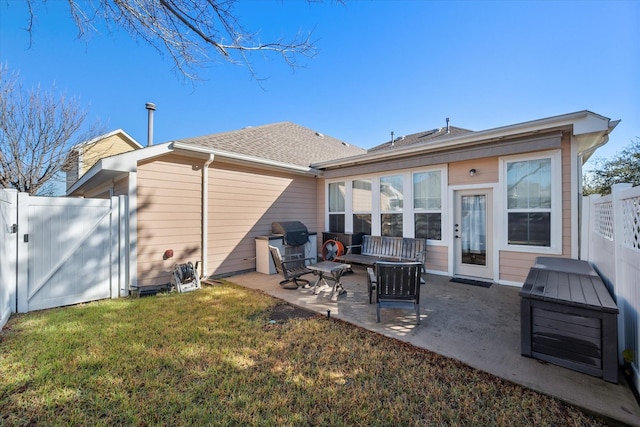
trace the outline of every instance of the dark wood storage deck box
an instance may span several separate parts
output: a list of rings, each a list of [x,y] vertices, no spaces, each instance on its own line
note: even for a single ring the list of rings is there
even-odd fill
[[[522,355],[545,361],[591,375],[601,377],[606,381],[618,383],[617,332],[617,322],[618,308],[599,276],[587,262],[563,258],[539,257],[531,269],[520,293],[521,301],[521,337]]]

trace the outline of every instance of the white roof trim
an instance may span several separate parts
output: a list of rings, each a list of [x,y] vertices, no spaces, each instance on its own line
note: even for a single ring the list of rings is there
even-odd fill
[[[257,164],[269,168],[295,172],[317,176],[323,173],[319,170],[312,168],[250,156],[202,147],[192,145],[178,142],[169,142],[161,144],[155,145],[137,150],[130,151],[102,159],[97,162],[77,181],[67,190],[67,194],[71,194],[90,180],[96,176],[102,171],[112,171],[125,173],[137,171],[138,162],[178,151],[200,154],[212,154],[217,157],[220,157],[239,162]]]
[[[311,167],[307,167],[281,162],[265,159],[263,158],[246,155],[220,150],[177,142],[172,143],[173,148],[181,150],[203,153],[212,154],[217,157],[221,157],[237,161],[257,164],[273,168],[282,169],[299,172],[307,174],[320,175],[321,171]]]
[[[317,163],[310,166],[320,169],[350,165],[357,163],[372,162],[378,160],[410,155],[427,151],[438,150],[454,147],[458,145],[483,142],[526,134],[533,134],[566,126],[574,125],[574,134],[609,130],[609,119],[586,110],[577,112],[510,125],[462,135],[435,142],[425,142],[391,150],[383,150],[331,161]]]

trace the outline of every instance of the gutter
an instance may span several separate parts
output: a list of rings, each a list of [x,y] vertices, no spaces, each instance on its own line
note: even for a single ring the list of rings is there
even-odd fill
[[[423,152],[427,150],[432,151],[446,149],[457,145],[473,143],[480,144],[509,137],[520,136],[537,133],[571,125],[579,119],[583,119],[590,115],[604,119],[608,119],[586,110],[574,113],[505,126],[450,138],[440,142],[429,142],[421,144],[417,144],[404,148],[399,148],[392,151],[384,150],[370,154],[365,154],[342,159],[317,163],[310,166],[322,170],[330,168],[347,166],[378,161],[380,160],[412,155]]]
[[[214,154],[210,154],[208,158],[203,165],[202,176],[202,223],[201,244],[202,248],[201,252],[202,260],[201,259],[202,265],[200,273],[200,277],[208,277],[208,271],[207,261],[208,257],[208,214],[209,200],[208,195],[209,165],[213,162],[215,157]]]
[[[605,145],[609,140],[609,135],[617,126],[621,120],[617,120],[613,121],[610,121],[609,127],[607,131],[603,134],[600,142],[591,147],[579,152],[578,155],[582,157],[583,164],[590,158],[597,149]]]
[[[256,164],[282,170],[299,172],[300,173],[316,176],[322,175],[322,171],[312,167],[307,167],[250,156],[246,155],[228,152],[222,150],[218,150],[205,147],[196,146],[179,142],[172,142],[170,147],[176,150],[182,150],[201,153],[208,154],[240,162]]]

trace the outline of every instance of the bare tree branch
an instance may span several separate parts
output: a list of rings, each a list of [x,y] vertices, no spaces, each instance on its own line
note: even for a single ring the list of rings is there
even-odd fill
[[[250,55],[257,52],[280,55],[286,64],[293,68],[298,67],[298,57],[314,58],[318,52],[310,34],[305,35],[299,33],[289,41],[282,39],[263,43],[257,38],[257,34],[246,31],[236,18],[233,8],[238,0],[94,0],[81,4],[75,0],[68,0],[70,7],[70,12],[81,36],[87,34],[98,20],[118,25],[135,38],[141,39],[161,53],[168,53],[177,71],[188,79],[199,79],[198,71],[218,58],[231,63],[245,65],[253,77],[256,77]],[[32,31],[35,12],[34,4],[47,0],[27,0],[29,5],[30,21],[28,32]],[[307,0],[312,3],[317,1]]]
[[[17,74],[9,72],[6,67],[0,67],[0,186],[4,188],[14,188],[22,192],[36,194],[43,185],[62,170],[70,146],[89,139],[98,132],[95,125],[85,130],[86,112],[80,109],[79,104],[75,99],[57,95],[54,88],[46,92],[39,86],[28,91],[20,84]]]

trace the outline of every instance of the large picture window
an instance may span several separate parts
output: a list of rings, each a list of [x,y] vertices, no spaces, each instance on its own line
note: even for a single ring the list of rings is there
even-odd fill
[[[372,228],[372,217],[371,213],[372,209],[372,194],[371,179],[352,180],[352,204],[353,226],[353,233],[362,233],[370,235]]]
[[[403,212],[404,206],[403,183],[403,175],[395,175],[393,176],[380,177],[380,196],[381,230],[381,235],[386,236],[403,237]]]
[[[436,171],[413,173],[413,203],[414,215],[415,237],[420,238],[426,238],[432,240],[442,240],[442,234],[441,222],[442,212],[442,186],[441,171]]]
[[[329,183],[328,188],[329,221],[329,231],[343,233],[345,232],[345,182],[337,182],[335,183]]]
[[[553,203],[553,193],[552,158],[541,158],[529,160],[510,161],[506,162],[507,195],[507,236],[509,245],[516,245],[546,247],[552,247],[552,209],[559,209]]]

